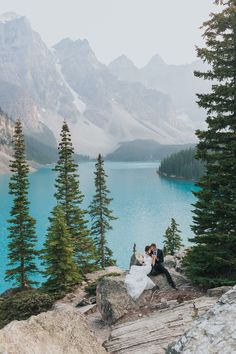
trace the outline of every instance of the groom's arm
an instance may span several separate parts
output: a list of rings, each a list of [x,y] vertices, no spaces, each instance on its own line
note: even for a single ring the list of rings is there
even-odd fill
[[[164,260],[163,251],[159,249],[158,252],[158,261],[162,263],[164,262]]]

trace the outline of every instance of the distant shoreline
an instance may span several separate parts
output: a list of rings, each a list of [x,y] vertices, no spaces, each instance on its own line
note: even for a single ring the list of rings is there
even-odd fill
[[[166,173],[162,173],[158,171],[160,170],[156,170],[156,173],[161,177],[173,179],[178,180],[189,181],[193,182],[197,182],[197,179],[185,178],[187,177],[173,175],[169,175]]]

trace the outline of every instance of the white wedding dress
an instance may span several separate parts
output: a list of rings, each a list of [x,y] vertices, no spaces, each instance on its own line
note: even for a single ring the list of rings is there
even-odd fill
[[[151,270],[151,266],[152,258],[149,256],[145,254],[144,259],[144,265],[142,266],[134,266],[136,265],[131,266],[129,273],[126,275],[125,282],[126,287],[129,294],[132,298],[136,300],[142,294],[144,290],[148,289],[152,289],[155,285],[151,279],[148,276]]]

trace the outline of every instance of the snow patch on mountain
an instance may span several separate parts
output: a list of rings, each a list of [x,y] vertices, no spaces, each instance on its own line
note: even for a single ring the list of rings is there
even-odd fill
[[[65,78],[63,74],[61,65],[57,59],[56,63],[56,67],[61,79],[63,83],[67,88],[69,90],[73,97],[73,102],[76,107],[81,114],[83,114],[86,109],[86,104],[80,99],[78,95],[72,88],[68,83]]]

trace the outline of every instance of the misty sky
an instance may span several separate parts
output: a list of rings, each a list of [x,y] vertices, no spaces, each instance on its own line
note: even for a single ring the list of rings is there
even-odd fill
[[[65,37],[88,39],[98,58],[104,63],[108,63],[121,54],[125,54],[133,60],[136,65],[141,66],[145,65],[152,56],[157,53],[168,63],[180,64],[190,62],[196,59],[194,45],[202,44],[200,26],[208,17],[209,13],[216,10],[212,0],[0,0],[0,13],[11,11],[27,16],[35,30],[40,33],[44,41],[51,46]]]

